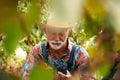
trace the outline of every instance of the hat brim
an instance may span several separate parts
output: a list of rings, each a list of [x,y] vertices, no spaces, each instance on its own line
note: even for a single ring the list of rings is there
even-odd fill
[[[72,28],[75,26],[76,26],[77,23],[66,25],[68,24],[64,25],[62,25],[58,24],[60,25],[56,24],[50,24],[38,23],[38,26],[43,29],[46,28],[60,28],[65,29],[69,28],[67,29]]]

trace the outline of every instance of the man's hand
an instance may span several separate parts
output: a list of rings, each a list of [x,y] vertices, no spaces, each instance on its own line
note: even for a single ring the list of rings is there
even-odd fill
[[[58,71],[57,74],[58,80],[69,80],[73,77],[72,76],[68,70],[67,69],[67,74],[66,75],[61,72]]]

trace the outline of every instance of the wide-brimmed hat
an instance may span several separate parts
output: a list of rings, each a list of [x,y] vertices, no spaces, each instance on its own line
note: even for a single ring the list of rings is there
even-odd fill
[[[65,27],[65,29],[74,27],[77,23],[77,22],[70,20],[66,19],[65,17],[52,14],[50,14],[50,16],[48,18],[46,23],[40,23],[42,22],[38,23],[38,26],[43,29],[44,28],[60,28],[64,29]]]
[[[37,24],[39,25],[39,27],[43,28],[47,28],[45,27],[50,28],[71,28],[75,26],[76,26],[77,22],[79,18],[79,15],[80,5],[82,2],[82,0],[73,0],[75,1],[71,0],[54,0],[50,1],[51,5],[50,3],[51,8],[50,11],[48,10],[49,15],[50,14],[48,18],[46,23],[41,23]],[[60,4],[57,4],[58,3]]]

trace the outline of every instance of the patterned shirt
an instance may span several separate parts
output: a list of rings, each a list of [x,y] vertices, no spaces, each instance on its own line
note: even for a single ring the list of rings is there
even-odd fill
[[[83,72],[81,72],[85,79],[87,78],[87,80],[89,80],[89,78],[91,78],[86,71],[86,70],[83,69],[89,65],[87,65],[89,62],[89,56],[87,52],[86,53],[85,49],[78,45],[76,45],[72,43],[68,41],[67,49],[70,53],[71,52],[73,45],[75,45],[74,58],[74,64],[71,66],[78,66],[78,68]],[[24,68],[23,77],[24,77],[30,74],[31,71],[34,66],[39,60],[37,59],[39,59],[39,55],[43,54],[42,53],[42,49],[43,50],[41,46],[41,44],[37,44],[30,52],[26,62],[24,66]],[[48,53],[48,64],[53,67],[54,61],[56,58],[48,52],[47,55]],[[66,59],[70,57],[69,56],[63,59],[66,61],[69,59]],[[48,43],[45,43],[46,48],[48,45]],[[66,53],[67,55],[67,50]],[[87,73],[87,77],[86,75]],[[93,79],[90,79],[91,80]]]

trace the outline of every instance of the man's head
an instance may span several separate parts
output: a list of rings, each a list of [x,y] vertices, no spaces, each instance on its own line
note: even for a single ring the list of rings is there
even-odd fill
[[[61,18],[56,16],[56,15],[51,14],[48,18],[47,23],[46,24],[42,23],[39,23],[39,26],[43,29],[46,34],[47,38],[47,40],[49,43],[50,47],[56,50],[58,50],[64,46],[66,44],[70,30],[72,27],[76,25],[76,23],[71,23],[70,21],[61,19]]]
[[[57,29],[49,28],[45,28],[45,32],[47,37],[47,41],[49,42],[50,47],[56,50],[60,49],[61,48],[66,44],[68,37],[69,33],[69,29],[65,29],[55,28]]]

